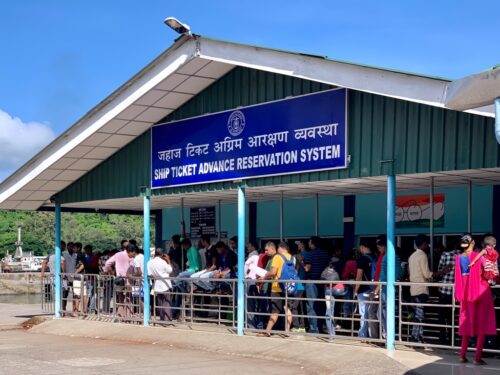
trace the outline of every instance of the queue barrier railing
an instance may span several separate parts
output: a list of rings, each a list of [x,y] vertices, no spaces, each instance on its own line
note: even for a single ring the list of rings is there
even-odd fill
[[[336,297],[328,293],[338,283],[321,280],[300,280],[304,291],[292,296],[286,291],[279,295],[271,294],[273,280],[244,280],[245,294],[244,333],[265,333],[288,336],[299,335],[340,340],[360,340],[366,342],[385,343],[385,293],[385,283],[361,281],[341,281],[346,291],[345,295]],[[228,279],[178,277],[163,279],[150,278],[151,302],[151,317],[150,324],[162,326],[206,324],[222,326],[234,331],[236,327],[237,306],[236,299],[237,279]],[[449,303],[439,303],[439,289],[445,287],[454,289],[454,284],[396,282],[396,345],[452,349],[459,349],[458,322],[459,304],[452,297]],[[140,324],[143,320],[143,277],[130,277],[122,278],[106,275],[88,275],[62,274],[62,307],[61,316]],[[46,275],[42,280],[42,307],[44,312],[54,312],[54,276]],[[380,287],[378,298],[365,291],[362,303],[371,311],[364,319],[360,314],[360,298],[354,298],[352,293],[356,285],[370,286],[370,290]],[[429,288],[429,300],[425,303],[412,301],[409,290],[413,284]],[[270,307],[276,302],[289,307],[292,312],[292,326],[284,324],[288,314],[284,311],[273,314]],[[492,286],[496,313],[500,317],[500,286]],[[414,327],[422,327],[424,343],[413,342],[411,338]],[[167,283],[172,286],[168,292],[155,291],[155,282]],[[360,326],[365,321],[369,327],[367,337],[359,337]],[[317,320],[319,332],[304,331],[310,326],[311,320]],[[500,354],[497,343],[490,344],[484,351]],[[267,330],[267,322],[273,316],[278,320],[272,330]],[[416,309],[423,309],[425,318],[421,321],[415,319]],[[306,291],[315,289],[319,292],[313,297]],[[211,288],[203,288],[210,282]],[[445,336],[447,341],[440,341]]]
[[[55,280],[54,275],[46,274],[41,279],[41,289],[42,293],[41,300],[41,308],[43,313],[51,314],[55,312]]]
[[[271,294],[272,285],[278,283],[274,280],[246,280],[245,329],[248,332],[266,333],[271,334],[311,336],[331,339],[335,338],[361,340],[368,342],[379,343],[385,342],[383,328],[379,312],[382,307],[382,299],[369,293],[378,286],[382,287],[386,284],[381,282],[353,281],[355,280],[334,282],[322,280],[301,280],[298,284],[302,284],[303,292],[299,292],[291,296],[286,289],[281,295]],[[367,286],[371,289],[360,294],[364,295],[363,302],[368,316],[362,317],[359,312],[360,299],[354,298],[353,293],[356,285]],[[284,320],[287,316],[286,312],[272,313],[270,306],[280,300],[280,305],[287,306],[292,310],[291,318],[292,323],[290,328]],[[281,320],[280,329],[266,330],[266,323],[273,315]],[[337,284],[343,284],[345,295],[336,297],[331,292]],[[359,338],[359,327],[364,321],[367,325],[367,334]],[[304,331],[303,327],[307,326],[311,327],[311,322],[315,322],[319,332],[312,332]],[[261,289],[257,294],[252,290],[257,284],[262,284]],[[290,280],[279,283],[296,282]],[[311,293],[307,293],[309,289],[313,289]],[[299,327],[293,327],[298,323]]]
[[[399,316],[396,343],[408,346],[442,349],[460,349],[461,339],[458,333],[460,304],[456,301],[454,284],[450,283],[420,282],[396,282],[395,287],[399,302],[397,315]],[[499,342],[500,334],[500,285],[495,285],[491,287],[494,300],[495,310],[497,318],[497,336],[488,337],[486,345],[485,352],[500,354]],[[429,289],[428,299],[427,303],[417,302],[412,298],[410,290],[411,286],[425,287]],[[411,332],[416,327],[423,327],[423,342],[415,342]],[[417,309],[423,312],[424,320],[422,321],[416,317]],[[448,288],[451,294],[439,292],[443,288]],[[440,301],[447,300],[446,304]]]
[[[172,324],[173,321],[180,324],[213,323],[220,326],[223,325],[235,329],[236,327],[236,314],[235,295],[237,279],[225,279],[209,278],[197,279],[186,277],[176,277],[178,278],[161,279],[151,280],[152,284],[151,288],[152,294],[152,324],[167,325]],[[154,282],[163,283],[169,283],[172,287],[170,291],[166,292],[155,292]],[[205,286],[208,284],[209,288],[202,288],[196,284],[203,282]]]

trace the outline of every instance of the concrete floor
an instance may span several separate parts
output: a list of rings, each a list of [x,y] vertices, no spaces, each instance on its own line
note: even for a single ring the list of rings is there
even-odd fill
[[[33,316],[43,315],[41,309],[40,304],[32,304],[28,305],[12,304],[0,303],[0,330],[3,329],[13,328],[18,326],[29,319]]]
[[[281,363],[259,359],[237,357],[213,353],[186,350],[160,345],[146,344],[49,335],[31,334],[22,330],[0,331],[0,374],[11,375],[27,375],[44,373],[54,375],[65,374],[77,375],[148,374],[232,374],[305,374],[311,373],[300,366]]]
[[[458,364],[457,354],[451,351],[431,351],[402,348],[393,352],[353,342],[347,345],[296,339],[240,337],[224,332],[206,332],[195,330],[168,328],[145,328],[140,326],[86,321],[70,319],[50,320],[29,330],[19,329],[21,323],[33,315],[41,314],[39,305],[12,305],[0,304],[0,375],[51,374],[90,374],[142,374],[153,375],[165,373],[180,374],[229,374],[233,375],[256,374],[314,374],[411,375],[415,374],[430,375],[487,375],[500,374],[500,359],[486,358],[488,365],[483,367]]]

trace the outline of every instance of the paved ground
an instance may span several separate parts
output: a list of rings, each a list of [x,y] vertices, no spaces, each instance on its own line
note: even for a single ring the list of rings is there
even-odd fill
[[[43,373],[52,375],[67,374],[77,375],[152,374],[262,374],[307,374],[312,373],[300,366],[263,360],[258,361],[254,359],[237,357],[220,354],[179,349],[166,346],[141,343],[122,342],[50,335],[36,335],[20,330],[0,331],[0,374],[30,375]]]
[[[256,370],[264,370],[271,359],[305,368],[306,373],[334,374],[339,375],[350,375],[354,373],[366,375],[379,375],[381,369],[392,375],[406,374],[409,369],[397,361],[386,356],[384,350],[352,345],[336,345],[329,343],[296,339],[272,338],[263,338],[252,336],[239,337],[224,331],[208,331],[192,330],[176,328],[144,327],[137,325],[63,319],[49,321],[30,330],[32,334],[85,337],[111,340],[117,342],[124,342],[132,340],[144,343],[154,343],[155,345],[191,351],[196,359],[199,353],[210,352],[216,354],[222,354],[232,359],[244,356],[251,358]]]
[[[0,303],[0,330],[4,329],[13,328],[18,326],[32,317],[39,315],[43,315],[41,309],[40,304],[26,305],[12,304],[8,304]]]
[[[139,373],[208,374],[214,373],[235,375],[244,374],[333,374],[394,375],[398,374],[447,375],[495,375],[500,373],[500,360],[487,358],[488,366],[479,367],[457,364],[456,353],[448,351],[432,351],[405,349],[389,353],[384,349],[352,343],[345,344],[277,338],[238,337],[226,332],[208,332],[171,328],[145,328],[141,326],[66,319],[50,320],[29,330],[12,329],[28,318],[41,312],[37,305],[20,306],[0,304],[0,375],[15,374],[23,375],[44,373],[53,374],[135,374]]]
[[[424,375],[496,375],[500,374],[500,359],[484,358],[488,365],[483,367],[470,364],[459,364],[457,354],[449,351],[441,351],[437,352],[421,350],[417,351],[412,349],[400,349],[389,355],[407,367],[407,368],[412,369],[412,373]],[[470,353],[468,358],[472,360],[474,354]]]

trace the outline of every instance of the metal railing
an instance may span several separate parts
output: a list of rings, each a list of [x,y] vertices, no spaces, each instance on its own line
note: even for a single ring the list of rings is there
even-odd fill
[[[396,294],[399,298],[398,309],[398,315],[402,318],[398,319],[398,333],[396,337],[396,343],[409,346],[448,349],[460,349],[461,339],[458,334],[460,305],[455,298],[455,289],[454,284],[428,282],[424,283],[404,282],[395,282]],[[500,327],[500,286],[496,285],[491,287],[494,300],[494,307],[497,318],[497,336],[489,336],[486,345],[485,352],[500,353],[499,341]],[[424,302],[415,300],[410,291],[411,286],[427,287],[429,289],[428,300]],[[415,330],[422,332],[423,343],[415,339]],[[447,288],[451,294],[440,292]],[[417,317],[417,311],[423,318]]]
[[[151,288],[152,292],[152,313],[151,315],[153,324],[185,323],[189,324],[204,323],[214,323],[218,325],[224,325],[232,328],[236,328],[236,309],[234,296],[236,291],[237,279],[223,279],[207,278],[199,279],[178,277],[153,281],[168,281],[172,284],[172,289],[166,292],[155,292],[154,283]],[[205,286],[209,283],[209,287],[201,287],[200,282],[202,280]]]
[[[282,335],[302,335],[325,339],[350,340],[378,343],[385,343],[385,283],[347,281],[333,282],[325,281],[301,280],[298,293],[291,295],[286,290],[282,293],[273,293],[273,286],[279,285],[274,280],[244,280],[245,293],[244,332],[249,333],[260,333]],[[178,278],[158,279],[150,278],[151,302],[151,324],[165,326],[207,324],[225,327],[233,331],[236,327],[237,307],[236,303],[237,279],[191,278]],[[417,346],[451,349],[459,349],[458,323],[459,305],[454,301],[454,284],[396,282],[396,345]],[[143,279],[138,277],[127,277],[123,278],[106,275],[76,275],[62,274],[62,307],[61,316],[139,324],[143,319],[144,307],[143,300],[144,294]],[[42,307],[44,312],[54,312],[54,276],[45,276],[42,281]],[[412,300],[409,289],[416,285],[429,288],[429,296],[427,301]],[[500,286],[492,286],[495,299],[495,311],[500,317]],[[492,337],[487,343],[485,351],[500,353],[499,347]],[[452,288],[448,303],[439,292],[439,288]],[[353,292],[357,284],[367,288],[354,299]],[[155,283],[160,281],[169,285],[167,292],[161,286],[155,292]],[[380,293],[375,297],[371,291],[380,285]],[[411,340],[420,331],[423,341]],[[271,318],[276,323],[268,330],[268,323]],[[344,288],[335,290],[337,284],[343,284]]]
[[[44,313],[55,313],[55,280],[54,275],[48,274],[41,278],[41,289],[42,293],[41,300],[41,308]]]
[[[246,280],[245,327],[246,332],[256,332],[269,334],[296,335],[302,335],[326,338],[335,338],[362,340],[368,342],[384,343],[383,334],[383,329],[378,312],[382,306],[381,299],[371,295],[372,290],[377,286],[382,286],[386,283],[361,281],[345,281],[333,282],[321,280],[301,280],[298,292],[291,297],[285,288],[284,293],[272,294],[272,286],[277,286],[278,282],[271,280],[256,281]],[[281,329],[266,329],[267,322],[273,315],[282,322],[277,322]],[[359,293],[358,298],[354,299],[353,292],[356,284],[369,289]],[[292,315],[287,319],[291,320],[290,325],[283,321],[287,316],[287,312],[283,311],[286,306]],[[338,293],[332,292],[337,284],[343,284],[343,291]],[[360,309],[365,313],[363,317],[360,313]],[[363,325],[365,330],[360,332]],[[263,284],[259,289],[258,284]],[[273,309],[273,304],[278,307]],[[278,313],[274,311],[282,309]],[[268,288],[263,287],[268,284]]]

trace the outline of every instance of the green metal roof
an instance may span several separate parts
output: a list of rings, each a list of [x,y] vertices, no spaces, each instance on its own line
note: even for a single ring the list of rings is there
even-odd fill
[[[494,119],[477,115],[449,110],[382,96],[349,90],[348,95],[348,151],[351,156],[351,163],[348,169],[249,179],[245,182],[251,187],[386,175],[391,173],[404,174],[500,167],[500,150],[493,135]],[[237,67],[160,122],[172,121],[254,104],[330,89],[329,85],[241,67]],[[141,187],[150,186],[150,130],[64,190],[59,194],[62,203],[78,202],[139,196]],[[155,195],[232,189],[236,187],[232,182],[224,182],[154,190]]]

